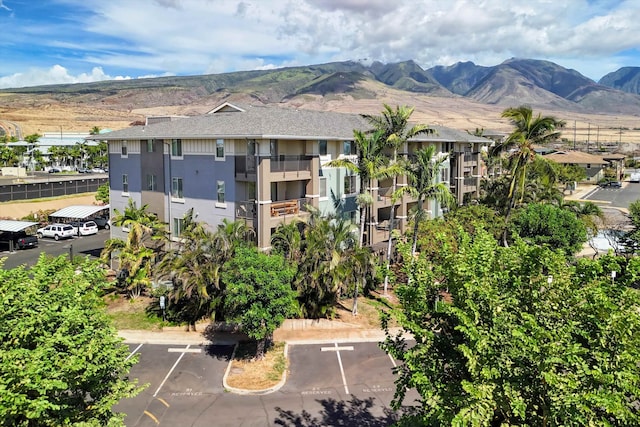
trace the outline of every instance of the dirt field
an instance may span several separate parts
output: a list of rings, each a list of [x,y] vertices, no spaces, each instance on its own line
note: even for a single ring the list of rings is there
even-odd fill
[[[36,202],[28,202],[0,203],[0,219],[20,219],[32,213],[35,213],[41,210],[46,210],[51,209],[58,210],[68,206],[77,205],[92,205],[96,204],[95,195],[93,192],[88,194],[61,198],[57,198],[46,200],[42,199]]]

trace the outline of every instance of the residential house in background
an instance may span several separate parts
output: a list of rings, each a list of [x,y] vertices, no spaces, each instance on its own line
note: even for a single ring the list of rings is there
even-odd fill
[[[271,235],[279,224],[309,217],[308,206],[314,207],[324,215],[337,214],[359,221],[355,200],[360,188],[359,179],[343,168],[327,167],[327,163],[336,158],[357,158],[353,138],[353,129],[366,130],[371,126],[360,115],[264,106],[241,106],[225,103],[202,116],[149,118],[144,126],[136,126],[100,135],[98,139],[108,141],[109,148],[110,207],[123,211],[130,197],[140,206],[146,204],[160,219],[168,224],[173,237],[180,235],[184,213],[193,208],[196,220],[209,224],[212,230],[225,219],[230,221],[243,220],[254,230],[258,248],[269,249]],[[448,183],[459,204],[478,194],[480,179],[480,148],[491,141],[467,133],[437,126],[436,133],[413,138],[401,152],[407,156],[426,144],[435,144],[440,153],[449,155],[449,160],[441,171],[440,180]],[[373,221],[366,227],[368,244],[374,244],[388,239],[388,227],[379,226],[390,219],[392,180],[374,183],[370,189],[374,196]],[[407,226],[414,200],[406,197],[398,203],[397,216],[400,230]],[[426,207],[433,217],[442,215],[442,208],[431,202]],[[111,228],[113,237],[121,237],[122,230]],[[401,177],[399,185],[405,184]]]
[[[558,151],[552,150],[547,154],[543,154],[544,158],[566,166],[569,165],[575,165],[585,170],[586,174],[586,180],[592,182],[597,182],[604,178],[604,169],[608,166],[613,166],[613,163],[599,155],[595,155],[579,151],[573,151],[569,150],[565,151]],[[617,156],[615,158],[619,160]]]

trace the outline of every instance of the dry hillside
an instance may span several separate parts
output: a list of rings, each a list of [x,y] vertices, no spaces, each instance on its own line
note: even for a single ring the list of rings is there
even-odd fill
[[[6,126],[16,123],[21,127],[23,135],[48,132],[86,132],[93,127],[116,129],[127,127],[133,122],[143,120],[145,116],[170,114],[185,115],[202,114],[224,101],[259,104],[260,98],[254,95],[221,93],[203,97],[180,97],[175,94],[163,97],[151,90],[143,96],[139,91],[135,97],[117,96],[106,98],[63,99],[45,94],[0,94],[0,123]],[[415,108],[413,119],[423,123],[440,125],[463,130],[473,131],[477,128],[507,132],[511,129],[509,123],[500,117],[503,106],[484,104],[460,97],[437,97],[397,90],[373,81],[363,81],[359,83],[361,91],[375,96],[356,97],[343,94],[323,96],[306,94],[293,97],[279,104],[284,107],[358,113],[378,114],[384,103],[391,105],[407,105]],[[636,116],[587,114],[555,110],[551,108],[547,110],[535,109],[540,113],[553,115],[566,121],[567,125],[563,137],[571,142],[575,139],[579,145],[589,139],[592,144],[610,142],[620,142],[625,152],[635,151],[635,143],[640,142],[640,119]]]

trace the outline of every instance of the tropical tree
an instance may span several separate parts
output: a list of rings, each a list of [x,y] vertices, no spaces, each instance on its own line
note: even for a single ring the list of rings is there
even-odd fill
[[[331,316],[338,300],[341,296],[348,281],[343,275],[348,272],[343,268],[350,255],[349,251],[357,246],[357,228],[349,221],[341,218],[321,217],[317,211],[312,210],[312,215],[305,227],[301,260],[298,264],[298,273],[294,282],[294,286],[298,294],[298,299],[302,313],[306,318],[317,318]]]
[[[408,181],[408,185],[398,188],[394,193],[394,197],[399,197],[404,194],[409,194],[417,200],[417,204],[414,219],[412,253],[416,254],[419,222],[425,219],[424,201],[429,200],[433,200],[438,202],[445,206],[449,206],[454,204],[454,197],[445,183],[439,181],[439,174],[442,167],[446,160],[446,155],[436,156],[436,146],[431,145],[415,152],[415,160],[408,162],[404,162],[403,169]]]
[[[636,404],[640,398],[640,378],[637,374],[637,364],[640,357],[640,295],[625,282],[611,281],[611,268],[620,269],[616,259],[600,261],[582,259],[575,269],[561,252],[521,242],[504,248],[489,234],[480,232],[473,238],[460,232],[458,251],[452,252],[444,245],[444,262],[435,265],[422,256],[405,272],[411,277],[411,286],[398,286],[396,290],[401,306],[394,314],[404,331],[397,335],[388,334],[382,347],[399,360],[393,408],[400,409],[409,390],[415,390],[419,396],[417,404],[407,409],[398,425],[420,425],[492,426],[521,425],[536,426],[639,425],[640,417]],[[416,340],[408,343],[406,335]]]
[[[371,186],[371,180],[376,178],[381,179],[393,176],[395,174],[400,172],[401,168],[397,165],[389,165],[388,159],[384,153],[385,146],[384,133],[378,130],[370,134],[367,134],[358,130],[354,130],[354,143],[356,147],[357,159],[353,160],[346,158],[341,158],[330,161],[325,165],[331,167],[343,167],[359,176],[360,180],[360,190],[356,200],[360,208],[360,228],[359,245],[362,246],[364,242],[365,226],[367,219],[367,211],[373,202],[373,198],[369,190]],[[369,214],[369,222],[372,221]]]
[[[409,121],[414,111],[413,108],[406,106],[396,106],[395,110],[385,103],[384,108],[380,116],[363,115],[375,129],[383,133],[382,138],[392,150],[391,166],[397,164],[398,160],[398,150],[405,146],[409,140],[419,135],[435,133],[433,129],[429,128],[426,124],[418,124],[410,125]],[[387,245],[387,259],[384,283],[384,293],[386,294],[388,284],[391,258],[393,247],[393,241],[397,203],[397,199],[392,197],[392,204],[391,213],[389,221],[389,239]],[[392,192],[396,192],[398,175],[394,172]]]
[[[109,183],[107,182],[98,187],[95,197],[96,201],[101,202],[105,204],[109,203],[110,196],[109,191]]]
[[[192,208],[184,215],[182,230],[178,240],[164,255],[157,265],[155,270],[158,278],[172,280],[173,288],[169,295],[176,308],[171,310],[176,313],[178,320],[187,321],[187,329],[195,330],[196,322],[206,316],[214,316],[221,299],[221,290],[219,278],[220,269],[225,260],[224,253],[218,250],[218,236],[206,229],[202,223],[195,221]]]
[[[159,221],[156,215],[147,211],[148,205],[137,208],[136,203],[130,198],[127,206],[122,213],[115,209],[112,221],[113,226],[120,227],[128,231],[127,240],[116,238],[106,240],[101,256],[104,262],[108,263],[115,252],[119,261],[119,284],[133,297],[140,296],[148,287],[151,283],[152,268],[156,261],[156,253],[161,247],[166,239],[166,226]]]
[[[222,279],[226,285],[224,304],[226,312],[230,319],[240,322],[242,331],[257,342],[256,359],[262,359],[273,339],[273,333],[286,319],[298,313],[295,294],[290,286],[295,274],[295,268],[286,264],[284,258],[278,254],[270,255],[259,252],[256,248],[238,247],[235,251],[234,256],[223,266]]]
[[[507,226],[511,212],[518,198],[522,200],[525,194],[525,182],[529,165],[533,163],[536,157],[534,145],[539,144],[544,144],[559,138],[561,134],[560,130],[566,123],[551,116],[534,115],[532,109],[526,106],[505,109],[502,114],[502,118],[507,118],[515,128],[511,134],[503,141],[494,145],[490,150],[491,156],[498,156],[508,151],[508,164],[510,179],[507,210],[505,217],[505,230],[503,234],[503,243],[507,246]]]
[[[570,256],[580,251],[588,239],[587,230],[584,222],[579,219],[577,215],[570,211],[547,203],[532,203],[520,209],[516,210],[510,223],[510,229],[513,235],[517,235],[528,243],[564,251],[566,255]]]
[[[132,357],[103,308],[100,292],[106,285],[104,269],[89,261],[73,265],[63,256],[48,259],[43,253],[37,263],[28,270],[23,266],[12,269],[0,269],[0,296],[2,307],[0,313],[0,424],[4,426],[124,426],[124,415],[113,412],[113,405],[126,398],[136,396],[142,389],[128,379],[130,368],[137,363],[137,355]]]
[[[300,228],[304,224],[299,221],[295,220],[288,223],[281,223],[276,229],[271,238],[272,247],[274,252],[282,254],[288,261],[295,262],[299,262],[302,257],[302,249],[303,243]]]

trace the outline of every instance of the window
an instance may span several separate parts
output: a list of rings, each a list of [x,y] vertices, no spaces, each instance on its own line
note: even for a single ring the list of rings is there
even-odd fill
[[[127,144],[124,140],[122,143],[121,151],[121,155],[123,156],[127,156]]]
[[[174,218],[173,222],[174,228],[173,226],[172,234],[174,237],[178,237],[182,234],[184,225],[183,222],[183,218]]]
[[[449,182],[449,170],[448,168],[444,168],[440,170],[441,177],[440,178],[441,182]]]
[[[272,158],[276,158],[278,155],[278,141],[275,139],[271,139],[270,142],[270,155]]]
[[[355,155],[356,153],[356,147],[354,142],[352,141],[344,141],[343,150],[343,154],[346,155]]]
[[[221,203],[225,203],[225,185],[224,181],[217,181],[217,202],[223,204]]]
[[[148,153],[154,152],[154,140],[141,140],[142,144],[145,145],[146,143],[146,149]]]
[[[173,139],[171,145],[171,156],[177,157],[181,157],[182,155],[182,144],[181,139]]]
[[[318,144],[319,146],[319,155],[327,155],[327,140],[319,140]]]
[[[156,175],[151,174],[147,174],[146,179],[147,177],[147,190],[150,191],[156,191]]]
[[[122,183],[123,193],[127,193],[129,192],[128,183],[128,176],[125,174],[123,174],[122,177]]]
[[[172,198],[183,199],[183,179],[179,177],[176,177],[172,178]]]
[[[222,139],[217,139],[216,142],[216,159],[223,159],[225,155],[224,150],[224,140]]]
[[[591,167],[591,164],[587,164],[586,167],[588,169],[592,168]]]
[[[325,177],[321,177],[319,181],[319,194],[321,198],[323,198],[327,197],[327,178]]]
[[[350,176],[345,176],[344,179],[344,194],[352,194],[356,193],[356,177],[357,176],[354,175]]]

